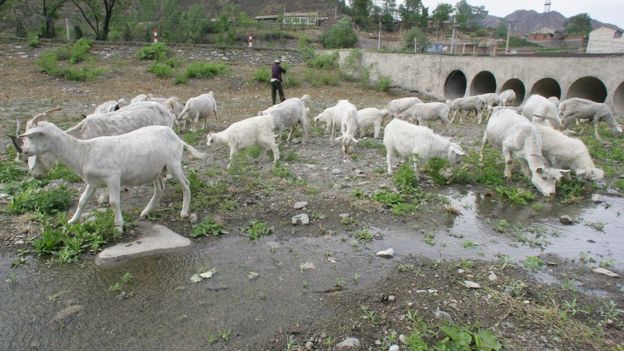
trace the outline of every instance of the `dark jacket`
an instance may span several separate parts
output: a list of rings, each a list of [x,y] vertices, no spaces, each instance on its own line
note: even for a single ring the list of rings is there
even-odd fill
[[[274,63],[272,67],[272,73],[271,77],[272,79],[276,79],[281,82],[282,82],[282,73],[286,73],[286,71],[280,64]]]

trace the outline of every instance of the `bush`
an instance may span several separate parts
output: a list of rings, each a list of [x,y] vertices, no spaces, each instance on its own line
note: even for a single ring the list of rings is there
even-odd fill
[[[379,91],[386,92],[391,88],[392,82],[391,78],[386,76],[380,76],[378,82],[377,87]]]
[[[83,38],[76,41],[73,45],[70,52],[69,61],[71,64],[75,64],[84,61],[87,57],[93,44],[88,40]]]
[[[215,236],[219,236],[225,233],[223,229],[224,229],[222,225],[215,222],[210,217],[206,217],[197,225],[192,229],[191,234],[192,237],[197,238],[203,236],[209,235]]]
[[[195,62],[187,66],[184,73],[176,77],[174,83],[177,84],[184,84],[191,78],[211,78],[217,75],[225,73],[227,70],[227,65],[220,63],[215,63]]]
[[[39,48],[41,45],[41,43],[38,36],[33,36],[29,38],[28,43],[29,46],[35,48]]]
[[[357,36],[352,26],[351,20],[347,18],[342,18],[344,19],[339,20],[335,25],[331,27],[322,34],[320,40],[323,46],[330,49],[335,48],[349,48],[353,47],[357,42]]]
[[[422,30],[418,28],[412,28],[405,33],[404,40],[404,49],[409,50],[414,50],[415,46],[415,42],[419,49],[418,52],[425,52],[430,45],[430,43],[426,36]]]
[[[255,70],[252,76],[252,80],[262,83],[270,83],[271,73],[270,69],[267,67],[261,67]]]
[[[302,36],[298,41],[298,51],[300,54],[303,60],[307,62],[308,61],[314,58],[315,54],[315,50],[312,46],[312,42],[310,38],[306,36]]]
[[[154,60],[158,61],[165,60],[169,55],[169,51],[167,47],[164,43],[154,43],[150,45],[147,45],[137,51],[137,57],[141,60]]]
[[[165,63],[161,63],[157,62],[149,66],[148,71],[155,74],[157,77],[162,78],[167,78],[173,76],[174,70],[171,66]]]
[[[335,86],[339,83],[337,75],[335,73],[326,71],[311,69],[307,69],[309,70],[304,71],[303,78],[314,87],[325,86]]]
[[[338,53],[332,53],[334,54],[321,55],[317,55],[306,62],[309,67],[321,69],[334,69],[338,68]]]

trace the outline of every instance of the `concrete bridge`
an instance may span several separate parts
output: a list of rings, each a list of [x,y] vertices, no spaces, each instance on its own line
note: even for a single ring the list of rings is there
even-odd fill
[[[365,67],[372,67],[371,78],[376,79],[376,74],[390,77],[393,83],[403,88],[420,92],[439,100],[493,92],[499,93],[507,89],[514,89],[517,97],[515,104],[519,105],[532,94],[539,94],[546,97],[555,96],[562,100],[574,97],[578,97],[611,104],[619,114],[624,114],[624,55],[579,56],[571,57],[500,56],[490,57],[407,54],[391,54],[360,51],[359,64]],[[354,51],[348,50],[339,51],[341,65],[354,58]]]

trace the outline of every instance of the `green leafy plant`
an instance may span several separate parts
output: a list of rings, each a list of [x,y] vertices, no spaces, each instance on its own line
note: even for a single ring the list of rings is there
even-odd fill
[[[351,20],[345,17],[341,19],[333,26],[323,32],[320,38],[320,41],[324,47],[329,49],[340,48],[349,48],[354,46],[358,41],[356,33],[352,26]]]
[[[248,235],[251,240],[255,240],[262,236],[270,235],[273,231],[273,228],[268,226],[265,222],[260,221],[256,220],[252,220],[249,224],[244,230]]]
[[[137,51],[137,57],[141,60],[152,60],[161,61],[166,59],[169,55],[169,49],[163,42],[153,43],[154,44],[147,45]]]
[[[367,242],[371,242],[373,239],[373,234],[368,230],[364,229],[364,230],[357,231],[354,235],[355,239],[362,243]]]
[[[260,67],[254,71],[252,75],[252,79],[260,83],[264,83],[268,84],[270,83],[271,73],[270,69],[267,67]]]
[[[215,222],[210,217],[206,217],[198,224],[193,228],[191,232],[191,236],[196,238],[208,235],[219,236],[225,233],[224,230],[223,225]]]
[[[380,75],[377,84],[377,89],[380,91],[385,92],[389,91],[392,85],[392,81],[390,77],[386,76]]]
[[[310,59],[306,62],[309,67],[318,69],[333,70],[338,68],[338,52],[330,54],[316,55]]]
[[[524,263],[523,263],[526,268],[533,270],[538,270],[543,268],[544,267],[544,263],[539,257],[533,256],[527,256],[525,259]]]
[[[36,212],[44,214],[53,214],[59,212],[67,211],[70,207],[73,201],[74,195],[74,191],[65,186],[65,184],[53,189],[45,189],[33,186],[30,186],[15,194],[7,209],[9,213],[16,214],[21,214],[27,212]]]

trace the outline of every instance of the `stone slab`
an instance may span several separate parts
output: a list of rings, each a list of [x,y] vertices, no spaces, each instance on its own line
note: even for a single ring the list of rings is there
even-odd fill
[[[121,243],[111,247],[106,248],[97,255],[95,261],[96,265],[103,265],[110,264],[136,257],[149,255],[179,248],[190,246],[192,241],[172,231],[168,228],[164,226],[145,222],[139,222],[137,226],[136,231],[140,233],[138,238],[133,241],[125,243]]]

